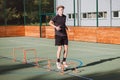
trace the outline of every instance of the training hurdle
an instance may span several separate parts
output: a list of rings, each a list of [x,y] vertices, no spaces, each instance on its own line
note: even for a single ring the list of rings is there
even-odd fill
[[[27,64],[27,56],[28,52],[32,51],[35,57],[34,56],[35,62],[34,60],[35,64],[35,67],[40,67],[39,63],[37,62],[40,61],[47,60],[47,66],[49,71],[51,66],[50,65],[50,60],[47,58],[38,58],[37,55],[36,49],[31,48],[33,49],[25,49],[22,47],[18,47],[20,48],[13,48],[12,54],[13,58],[13,60],[15,63],[17,59],[15,58],[17,58],[16,55],[15,51],[19,50],[22,51],[23,57],[22,63],[25,64]]]
[[[37,56],[36,49],[27,49],[23,50],[24,54],[24,58],[23,63],[26,64],[27,62],[27,56],[26,56],[28,52],[28,51],[32,51],[35,57],[34,56],[35,60],[35,64],[38,65],[38,61]]]
[[[68,66],[73,65],[72,71],[75,73],[79,72],[77,70],[77,66],[76,68],[77,64],[78,63],[72,62],[67,62],[67,64]],[[61,74],[64,75],[64,72],[65,68],[63,64],[61,66]]]
[[[73,62],[66,63],[69,65],[73,65],[73,72],[76,73],[78,72],[77,67],[77,63]]]
[[[48,70],[50,70],[50,66],[49,68],[50,64],[50,62],[48,58],[39,58],[37,57],[36,67],[41,67],[38,63],[38,61],[41,61],[46,60],[47,61],[47,65],[46,63]]]
[[[13,56],[13,61],[16,62],[16,56],[15,51],[18,50],[22,50],[23,54],[24,52],[24,48],[20,47],[18,48],[13,48],[12,54]]]
[[[32,51],[35,57],[35,64],[38,65],[38,61],[37,56],[36,49],[25,49],[22,47],[18,47],[20,48],[13,48],[13,52],[12,53],[13,57],[13,61],[16,62],[17,58],[16,60],[16,55],[15,51],[20,50],[22,51],[23,57],[22,63],[26,64],[27,62],[27,56],[26,56],[28,52],[28,51]]]
[[[77,67],[77,63],[73,62],[67,62],[67,64],[68,66],[73,65],[73,72],[76,73],[78,72],[76,65]],[[50,59],[48,59],[48,70],[51,71],[52,70],[51,67],[51,62],[57,63],[56,62],[56,60]],[[60,74],[64,75],[64,72],[65,68],[63,64],[61,62],[61,69]]]
[[[37,57],[36,49],[31,48],[33,49],[25,49],[22,47],[19,48],[13,48],[13,52],[12,53],[13,57],[13,61],[16,62],[17,58],[16,60],[16,55],[15,51],[17,50],[21,50],[23,55],[23,59],[22,62],[23,64],[27,64],[27,56],[28,52],[32,51],[35,57],[34,58],[35,62],[34,60],[35,64],[35,68],[36,66],[37,68],[41,66],[39,65],[38,61],[41,61],[46,60],[47,62],[46,66],[47,66],[48,71],[51,71],[52,69],[51,63],[54,63],[52,62],[56,63],[56,60],[52,59],[45,58],[41,58]],[[72,65],[73,66],[72,71],[76,73],[77,73],[77,66],[76,68],[77,64],[77,63],[70,61],[71,62],[67,62],[68,66]],[[65,68],[63,64],[61,62],[61,67],[60,74],[64,75],[64,72]]]

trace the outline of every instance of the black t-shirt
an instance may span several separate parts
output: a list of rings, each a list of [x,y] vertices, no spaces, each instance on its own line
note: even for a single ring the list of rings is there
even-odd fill
[[[66,16],[64,15],[61,16],[57,15],[51,19],[54,23],[55,26],[60,26],[61,30],[57,31],[55,28],[55,35],[63,36],[67,36],[66,29],[66,25],[65,24],[66,20]]]

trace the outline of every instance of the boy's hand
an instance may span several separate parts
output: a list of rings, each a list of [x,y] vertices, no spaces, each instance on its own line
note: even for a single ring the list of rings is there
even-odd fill
[[[60,26],[56,26],[58,27],[55,27],[57,31],[61,30]]]

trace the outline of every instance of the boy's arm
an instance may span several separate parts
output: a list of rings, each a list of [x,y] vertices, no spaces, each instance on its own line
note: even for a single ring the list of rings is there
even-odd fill
[[[69,32],[70,30],[70,28],[66,26],[66,28]]]
[[[57,27],[55,26],[53,21],[51,20],[50,19],[49,25],[55,28]]]
[[[53,21],[51,20],[50,19],[49,25],[56,29],[57,30],[61,30],[60,26],[55,26]]]

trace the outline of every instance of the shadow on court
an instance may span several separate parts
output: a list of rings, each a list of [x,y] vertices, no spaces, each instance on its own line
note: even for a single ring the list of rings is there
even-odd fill
[[[0,66],[0,74],[4,74],[12,71],[22,69],[32,67],[34,66],[30,64],[18,64],[16,65],[4,65]]]
[[[69,77],[67,76],[66,78],[66,75],[61,75],[58,73],[55,73],[59,75],[54,76],[51,74],[46,74],[30,77],[32,78],[23,79],[26,80],[86,80],[88,79],[84,79],[79,77],[69,75]],[[52,75],[52,76],[51,77],[51,75]]]
[[[34,62],[31,62],[26,64],[22,64],[22,61],[18,60],[15,62],[20,62],[20,64],[10,65],[0,65],[0,74],[2,74],[9,73],[9,72],[17,70],[22,69],[33,67],[34,67],[36,66],[32,64],[34,64]],[[11,58],[0,56],[0,59],[4,59],[10,61],[12,61],[12,58]],[[43,62],[38,62],[41,63]]]
[[[63,71],[67,71],[71,70],[71,71],[75,70],[75,68],[77,69],[80,68],[91,66],[92,66],[103,63],[109,61],[116,60],[114,59],[119,59],[120,57],[114,57],[116,58],[103,59],[102,60],[90,63],[83,66],[76,66],[78,67],[73,68],[68,68],[65,70]],[[82,70],[79,72],[83,71],[85,70]]]
[[[85,79],[85,78],[83,78],[82,77],[80,78],[81,77],[71,76],[71,75],[69,77],[66,77],[64,78],[64,75],[58,75],[57,78],[54,76],[54,77],[50,77],[51,74],[43,74],[43,75],[37,75],[37,76],[34,76],[30,78],[24,79],[24,80],[120,80],[120,76],[119,75],[120,75],[120,72],[113,71],[113,72],[108,72],[108,73],[95,73],[95,74],[85,75],[86,76],[86,78],[89,77],[90,79]],[[120,70],[117,70],[120,71]],[[115,72],[115,73],[114,72]],[[63,78],[62,78],[63,77]]]
[[[116,70],[114,71],[113,71],[105,73],[97,73],[89,75],[86,76],[93,78],[91,79],[95,80],[120,80],[120,70]]]
[[[93,66],[99,64],[109,61],[116,60],[114,59],[119,59],[120,57],[115,57],[115,58],[103,59],[99,61],[94,62],[84,65],[86,66],[81,66],[84,67]],[[80,68],[82,67],[78,67],[76,68]]]

